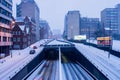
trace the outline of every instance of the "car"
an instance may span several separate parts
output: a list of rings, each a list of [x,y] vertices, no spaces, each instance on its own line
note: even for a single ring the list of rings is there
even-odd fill
[[[37,46],[33,46],[33,49],[37,49]]]
[[[35,50],[30,50],[29,54],[34,54],[35,52]]]
[[[44,44],[40,44],[40,46],[44,46]]]

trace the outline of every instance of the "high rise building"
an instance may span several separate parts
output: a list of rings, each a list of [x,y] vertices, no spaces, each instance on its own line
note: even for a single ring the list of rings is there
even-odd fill
[[[68,11],[67,15],[65,17],[65,24],[64,31],[65,29],[64,34],[66,35],[67,39],[73,39],[74,37],[75,36],[80,34],[80,15],[79,11]]]
[[[9,53],[10,46],[12,45],[11,39],[12,35],[11,36],[11,31],[10,27],[12,18],[12,0],[0,0],[0,59],[1,57],[1,56],[5,56],[9,55],[10,51]]]
[[[120,34],[120,4],[118,4],[118,6],[117,4],[115,8],[105,8],[105,9],[101,11],[101,23],[103,27],[104,27],[106,32],[110,32],[109,33],[108,35],[112,34],[112,35],[116,34]]]
[[[39,40],[40,39],[40,35],[39,32],[40,34],[39,30],[40,32],[39,20],[40,16],[39,18],[40,13],[39,9],[35,1],[33,0],[21,0],[21,3],[20,4],[16,6],[17,10],[16,14],[18,18],[19,17],[26,16],[31,17],[34,22],[35,22],[36,26],[36,40]]]
[[[42,18],[39,23],[40,25],[40,39],[46,39],[51,38],[52,34],[51,36],[51,30],[49,25],[47,21],[46,20],[42,20]]]
[[[99,18],[92,18],[82,17],[81,19],[81,23],[80,34],[82,35],[86,35],[87,37],[88,38],[97,36],[95,34],[96,30],[97,32],[100,26],[100,23]]]
[[[61,31],[60,29],[53,29],[53,38],[56,39],[61,39],[62,38]]]

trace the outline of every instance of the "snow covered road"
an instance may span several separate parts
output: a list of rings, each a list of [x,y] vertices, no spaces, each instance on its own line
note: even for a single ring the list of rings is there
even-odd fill
[[[98,49],[90,46],[88,46],[81,44],[76,44],[76,48],[90,61],[92,62],[90,63],[93,63],[101,72],[102,70],[102,73],[106,75],[110,80],[119,80],[120,78],[119,73],[120,75],[120,66],[119,68],[120,64],[120,58],[118,58],[112,55],[111,54],[109,59],[108,56],[109,53],[105,51],[101,50]]]

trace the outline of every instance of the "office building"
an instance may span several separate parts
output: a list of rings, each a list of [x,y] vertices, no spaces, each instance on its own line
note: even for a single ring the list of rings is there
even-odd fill
[[[26,16],[31,17],[31,19],[35,22],[36,26],[36,40],[39,40],[40,38],[40,33],[39,35],[40,31],[39,33],[40,29],[39,21],[40,15],[39,17],[40,13],[39,9],[35,1],[33,0],[21,0],[21,3],[20,4],[16,6],[17,10],[16,14],[18,16],[16,17],[20,17],[24,16],[22,17]]]
[[[75,38],[73,37],[80,34],[80,15],[79,11],[68,11],[67,15],[65,17],[65,21],[64,34],[67,38],[69,40]]]
[[[0,0],[0,58],[3,58],[1,57],[6,56],[10,54],[10,51],[9,50],[12,45],[11,38],[12,37],[11,32],[11,27],[10,29],[12,18],[12,3],[13,5],[12,0]]]
[[[52,33],[49,25],[47,21],[46,20],[42,20],[41,18],[39,25],[40,23],[40,39],[47,39],[52,37]]]
[[[99,30],[97,29],[100,29],[100,23],[99,18],[94,18],[82,17],[81,19],[81,23],[80,34],[82,35],[86,35],[88,39],[89,38],[91,37],[94,38],[96,37],[95,32]]]
[[[105,8],[105,9],[101,11],[101,23],[105,30],[108,36],[109,35],[115,36],[113,35],[118,34],[120,35],[120,4],[118,4],[114,7],[116,8]]]

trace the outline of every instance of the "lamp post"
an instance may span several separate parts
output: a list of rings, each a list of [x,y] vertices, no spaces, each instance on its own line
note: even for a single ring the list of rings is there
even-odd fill
[[[0,43],[2,40],[1,34],[2,30],[0,26],[0,28]],[[2,48],[1,44],[0,47],[0,57],[1,59]]]
[[[71,39],[73,39],[73,27],[72,25],[70,29],[71,33]]]
[[[89,44],[90,42],[90,25],[89,27]]]
[[[111,21],[110,19],[109,26],[109,33],[110,41],[109,39],[110,48],[109,49],[108,58],[110,58],[110,50],[112,47],[112,35],[111,31],[112,33],[111,29],[112,31],[111,26]]]
[[[14,19],[13,22],[12,20],[10,24],[10,28],[11,38],[12,36],[12,27],[15,23]],[[12,52],[13,51],[10,51],[11,59],[13,57]],[[11,40],[10,50],[12,50],[12,42]]]

